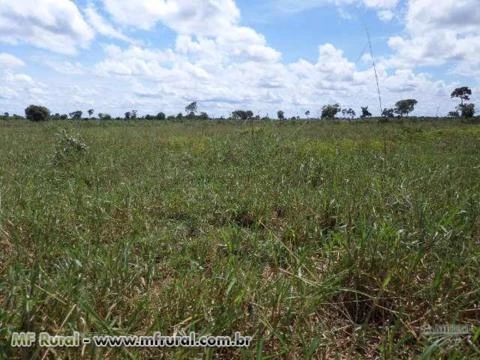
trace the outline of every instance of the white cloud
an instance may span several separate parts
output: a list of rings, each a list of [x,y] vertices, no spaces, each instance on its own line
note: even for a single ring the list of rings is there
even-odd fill
[[[66,61],[60,56],[35,60],[63,74],[76,75],[74,84],[60,76],[51,76],[43,86],[34,74],[13,72],[24,62],[8,54],[0,54],[0,63],[10,70],[0,70],[0,107],[15,106],[19,108],[33,102],[43,103],[54,111],[66,112],[93,107],[99,112],[107,112],[117,115],[136,108],[141,114],[164,111],[170,114],[180,112],[189,101],[199,100],[200,110],[217,115],[227,115],[238,107],[272,115],[281,108],[289,116],[303,114],[307,109],[317,116],[323,104],[336,103],[359,110],[360,106],[370,105],[371,112],[378,113],[377,90],[370,55],[365,55],[358,66],[331,42],[319,46],[317,59],[313,61],[302,59],[288,63],[282,62],[282,53],[268,45],[266,37],[255,30],[240,23],[240,14],[233,0],[158,1],[136,0],[103,0],[107,14],[90,4],[84,11],[87,21],[95,31],[107,37],[132,42],[127,36],[129,27],[153,30],[155,24],[164,24],[177,32],[176,43],[170,48],[159,49],[135,42],[124,46],[104,45],[104,58],[92,66],[80,61]],[[378,61],[378,74],[385,107],[392,107],[397,100],[413,97],[419,100],[417,114],[432,114],[432,104],[439,104],[442,115],[455,106],[449,99],[449,93],[455,84],[448,84],[414,70],[416,64],[438,65],[448,61],[457,61],[456,71],[465,74],[480,74],[478,59],[478,28],[472,25],[477,16],[444,5],[454,4],[453,0],[442,0],[441,11],[452,10],[453,15],[447,16],[436,10],[426,14],[428,8],[411,1],[407,14],[405,34],[389,39],[389,44],[395,51],[395,56]],[[11,29],[0,34],[0,41],[25,42],[46,48],[55,43],[54,51],[72,53],[91,42],[93,31],[84,21],[89,36],[82,36],[82,26],[63,23],[67,9],[83,20],[76,6],[68,0],[39,0],[41,11],[32,18],[18,15],[28,13],[19,5],[28,2],[23,0],[8,5],[0,0],[1,19],[0,29]],[[373,0],[327,0],[331,3],[369,6],[388,22],[398,2]],[[38,35],[37,27],[48,33],[48,41]],[[17,30],[27,22],[30,30]],[[434,7],[433,0],[421,0]],[[303,2],[318,5],[325,1]],[[108,14],[117,25],[111,25]],[[284,0],[283,4],[297,4]],[[59,4],[59,10],[52,4]]]
[[[319,114],[322,104],[336,103],[357,109],[370,103],[372,113],[378,113],[377,92],[373,69],[360,70],[344,56],[343,52],[330,43],[319,46],[317,62],[312,62],[302,59],[290,64],[282,64],[277,56],[259,62],[237,53],[215,39],[201,37],[196,40],[188,36],[178,36],[175,49],[161,51],[132,46],[126,49],[110,46],[105,49],[107,58],[96,66],[97,73],[121,84],[117,87],[124,91],[131,107],[153,113],[161,110],[172,113],[180,111],[189,100],[197,100],[204,110],[218,114],[228,114],[237,107],[251,109],[255,112],[274,114],[278,109],[284,110],[291,116],[309,109],[314,114]],[[403,98],[416,97],[420,102],[417,114],[427,114],[431,104],[448,97],[446,89],[450,86],[435,80],[425,74],[418,74],[410,70],[400,70],[390,75],[381,63],[378,68],[385,106],[393,106],[395,102]],[[442,101],[443,112],[450,108],[448,102]]]
[[[73,1],[67,0],[0,0],[0,41],[14,44],[23,42],[38,47],[65,54],[75,54],[78,48],[83,48],[87,47],[94,36],[93,32],[84,20],[79,10]]]
[[[86,71],[85,67],[79,62],[62,61],[58,60],[48,59],[44,59],[40,61],[40,62],[55,71],[61,74],[70,75],[80,75],[85,73]]]
[[[88,22],[93,28],[98,33],[104,36],[121,40],[132,43],[135,42],[119,30],[115,29],[105,18],[101,16],[95,6],[91,2],[84,11]]]
[[[181,34],[212,35],[218,35],[238,21],[240,14],[234,0],[178,0],[174,1],[160,0],[156,1],[148,0],[103,0],[105,8],[118,23],[147,30],[151,28],[160,22]]]
[[[465,69],[471,71],[471,75],[479,77],[480,69],[480,25],[480,8],[477,0],[409,0],[406,18],[406,24],[405,35],[390,38],[388,44],[396,53],[387,61],[390,67],[412,68],[424,65],[438,65],[454,63],[454,71],[465,74]]]
[[[391,9],[395,8],[398,4],[400,0],[363,0],[364,5],[371,8],[384,9]]]
[[[6,53],[0,53],[0,67],[4,68],[12,68],[25,66],[25,65],[24,61],[13,55]]]

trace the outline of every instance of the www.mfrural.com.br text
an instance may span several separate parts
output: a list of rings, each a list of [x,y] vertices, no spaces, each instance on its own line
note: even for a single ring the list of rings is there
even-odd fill
[[[249,347],[252,342],[252,336],[242,336],[239,332],[235,333],[233,337],[229,336],[202,336],[193,332],[188,335],[182,336],[165,336],[158,332],[150,336],[138,336],[134,335],[124,336],[103,336],[97,335],[89,337],[82,337],[79,332],[75,332],[71,335],[67,336],[54,335],[44,332],[39,333],[29,332],[13,332],[11,339],[11,347],[29,347],[36,346],[48,348],[73,347],[82,347],[88,345],[93,345],[100,348],[113,348],[117,347],[138,348],[154,347],[161,348],[195,347],[202,348]]]

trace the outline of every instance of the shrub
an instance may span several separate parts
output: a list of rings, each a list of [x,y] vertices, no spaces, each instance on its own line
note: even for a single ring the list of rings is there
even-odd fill
[[[50,110],[43,106],[31,105],[25,109],[25,113],[26,117],[28,120],[37,122],[40,121],[44,121],[48,120],[50,114]]]
[[[469,104],[463,104],[458,106],[459,109],[463,118],[473,118],[473,117],[475,113],[475,104],[471,103]]]
[[[53,161],[55,165],[63,165],[69,163],[78,161],[80,156],[84,155],[88,150],[87,146],[81,137],[77,136],[69,135],[64,128],[58,135],[57,133],[58,139],[56,146],[56,150]]]

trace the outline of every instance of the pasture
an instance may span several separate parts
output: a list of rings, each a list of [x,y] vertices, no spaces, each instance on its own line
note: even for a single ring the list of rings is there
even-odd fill
[[[241,124],[225,121],[79,121],[54,121],[39,123],[11,120],[0,124],[0,358],[110,359],[187,358],[252,359],[480,358],[480,126],[448,120],[389,122],[276,121]],[[190,334],[232,335],[237,332],[254,337],[252,347],[215,349],[96,348],[92,346],[71,349],[11,348],[9,340],[13,331],[46,331],[52,334],[115,335]],[[471,336],[429,337],[422,332],[425,327],[445,324],[473,325]]]

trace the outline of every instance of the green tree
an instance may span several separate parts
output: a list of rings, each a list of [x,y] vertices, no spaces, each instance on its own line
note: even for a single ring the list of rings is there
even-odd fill
[[[82,117],[83,112],[78,110],[78,111],[71,112],[70,114],[69,114],[72,119],[77,120],[81,119]]]
[[[37,122],[40,121],[45,121],[49,119],[50,113],[49,109],[43,106],[31,105],[25,109],[25,113],[26,117],[28,120]]]
[[[196,113],[198,108],[197,106],[197,102],[196,101],[191,103],[185,107],[185,111],[186,113],[190,113],[193,112],[194,114]]]
[[[460,98],[461,102],[461,105],[465,104],[463,103],[470,100],[470,96],[472,95],[472,92],[470,88],[468,87],[458,87],[460,88],[456,88],[451,94],[451,98]]]
[[[373,115],[369,112],[368,107],[368,106],[364,107],[361,107],[362,115],[361,114],[361,119],[363,119],[371,117]]]
[[[277,112],[277,116],[279,120],[284,120],[285,118],[284,111],[280,110]]]
[[[246,111],[242,110],[237,110],[233,112],[232,113],[232,118],[236,120],[243,120],[243,121],[247,120],[251,120],[253,117],[253,112],[249,110]]]
[[[335,104],[333,105],[326,105],[322,107],[322,113],[321,118],[324,119],[331,119],[335,118],[336,115],[339,111],[340,113],[340,106],[339,104]]]
[[[410,112],[414,111],[415,106],[418,102],[417,100],[413,99],[404,99],[406,100],[401,100],[396,103],[394,111],[397,114],[401,117],[404,115],[408,116]]]
[[[473,117],[475,114],[475,105],[472,103],[468,104],[462,104],[458,106],[458,109],[460,110],[462,118],[473,118]]]
[[[355,118],[356,114],[355,111],[351,108],[347,108],[349,109],[342,109],[341,111],[343,116],[345,117],[349,117],[351,119]]]
[[[461,87],[456,89],[451,93],[451,98],[458,98],[462,101],[457,107],[457,112],[459,112],[463,118],[472,118],[475,113],[475,106],[476,105],[465,103],[470,100],[470,96],[472,95],[472,90],[468,87]]]
[[[208,114],[205,112],[201,112],[199,116],[199,119],[204,120],[208,120],[209,118]]]
[[[385,118],[394,118],[395,110],[392,108],[385,108],[382,113],[382,116]]]

